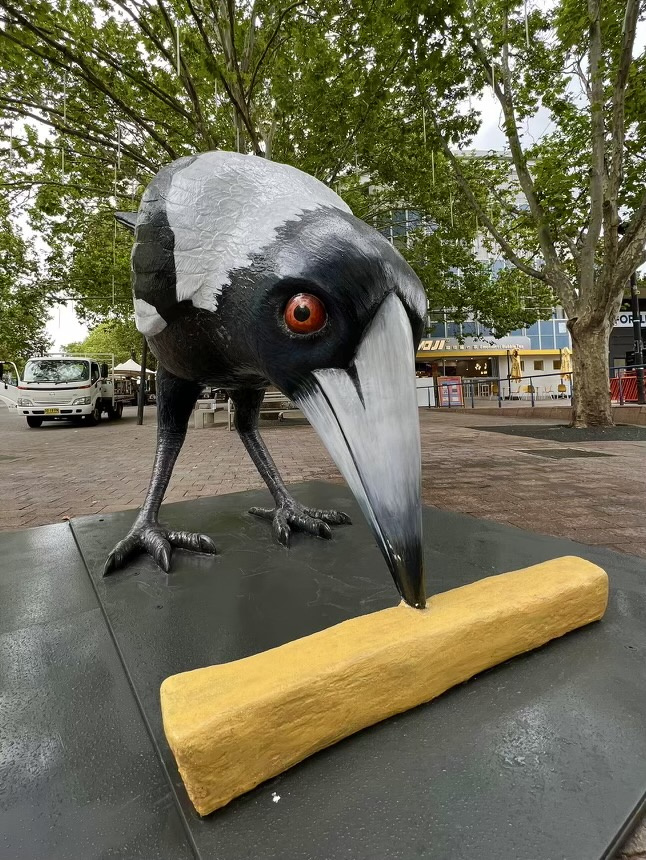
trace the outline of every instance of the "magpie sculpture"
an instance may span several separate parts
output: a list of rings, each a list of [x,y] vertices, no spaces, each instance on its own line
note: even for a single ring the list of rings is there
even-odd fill
[[[351,522],[343,512],[307,509],[290,496],[260,435],[257,423],[265,389],[272,384],[297,404],[318,433],[353,492],[374,533],[401,596],[413,607],[425,606],[422,564],[419,431],[414,368],[415,349],[422,333],[427,304],[422,284],[402,257],[381,234],[354,216],[341,198],[318,180],[292,167],[252,156],[219,151],[179,159],[161,170],[146,189],[138,213],[118,213],[116,218],[135,232],[132,271],[136,322],[158,360],[157,383],[158,429],[156,457],[146,499],[128,535],[110,552],[103,574],[119,569],[135,552],[148,552],[162,569],[168,572],[173,547],[213,554],[217,548],[207,535],[167,530],[157,518],[199,391],[206,385],[227,390],[234,404],[236,430],[274,498],[274,509],[251,509],[251,513],[272,520],[275,537],[287,547],[292,529],[329,539],[332,526]]]

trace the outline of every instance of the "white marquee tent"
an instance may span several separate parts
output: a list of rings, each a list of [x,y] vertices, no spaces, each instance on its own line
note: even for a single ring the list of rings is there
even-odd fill
[[[141,366],[134,360],[130,359],[114,367],[114,373],[128,376],[131,375],[140,375],[142,370]],[[147,375],[155,375],[155,371],[149,369],[145,370]]]

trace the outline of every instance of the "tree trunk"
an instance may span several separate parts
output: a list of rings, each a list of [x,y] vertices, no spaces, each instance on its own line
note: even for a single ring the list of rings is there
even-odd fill
[[[573,344],[573,402],[571,426],[581,428],[595,426],[613,426],[610,395],[609,372],[609,346],[610,324],[608,320],[591,322],[575,318],[568,322]]]

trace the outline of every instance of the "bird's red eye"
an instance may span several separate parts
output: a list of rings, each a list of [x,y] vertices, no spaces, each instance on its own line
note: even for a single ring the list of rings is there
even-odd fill
[[[313,333],[322,329],[326,322],[327,316],[323,303],[313,295],[305,293],[299,293],[291,298],[287,303],[284,314],[285,323],[292,332],[303,334]]]

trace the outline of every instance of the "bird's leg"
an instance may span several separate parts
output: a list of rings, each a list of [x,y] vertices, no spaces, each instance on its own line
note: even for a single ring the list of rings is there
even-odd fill
[[[292,528],[325,538],[331,538],[330,525],[348,524],[352,522],[347,514],[337,511],[306,508],[290,495],[266,446],[258,430],[259,413],[264,394],[263,390],[239,389],[229,393],[235,405],[234,419],[235,426],[246,449],[268,487],[274,499],[276,507],[272,509],[251,508],[250,513],[272,521],[274,535],[281,544],[289,546]]]
[[[172,547],[207,553],[216,553],[215,545],[208,536],[181,531],[171,531],[158,523],[158,513],[172,473],[173,468],[184,441],[189,419],[200,389],[199,384],[177,378],[160,367],[157,373],[157,394],[158,418],[157,449],[149,488],[143,505],[127,536],[114,547],[105,564],[104,575],[122,566],[130,556],[142,552],[148,552],[165,572],[169,570]]]

